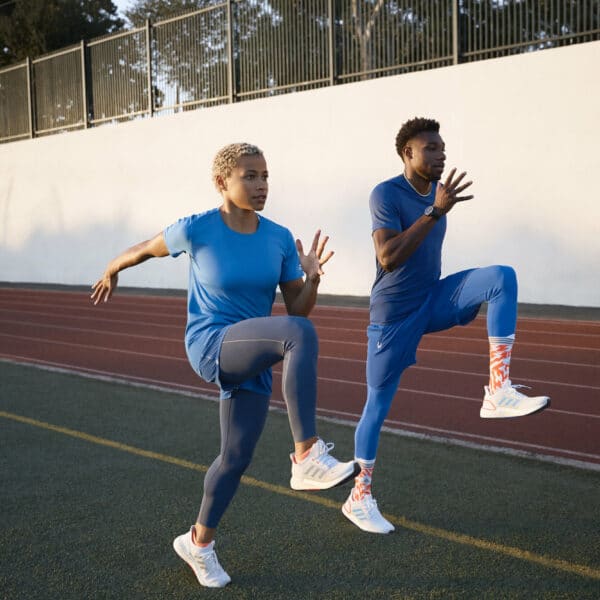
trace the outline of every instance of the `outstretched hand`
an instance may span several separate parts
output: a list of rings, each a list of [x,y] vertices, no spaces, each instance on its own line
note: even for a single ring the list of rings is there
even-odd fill
[[[324,250],[330,236],[326,236],[320,239],[321,234],[321,230],[317,230],[315,235],[309,252],[304,254],[302,242],[297,238],[296,245],[301,265],[308,279],[313,281],[318,280],[323,273],[322,266],[333,256],[334,252],[329,250],[323,257]]]
[[[469,180],[467,183],[460,185],[467,172],[462,172],[455,180],[456,168],[453,168],[446,179],[444,183],[438,183],[435,196],[434,205],[437,208],[444,214],[450,211],[456,203],[472,199],[474,195],[460,196],[461,193],[473,183]]]
[[[118,282],[118,272],[112,272],[108,267],[103,275],[96,283],[92,285],[92,290],[91,299],[94,305],[96,305],[101,302],[106,302],[109,300],[117,286]]]

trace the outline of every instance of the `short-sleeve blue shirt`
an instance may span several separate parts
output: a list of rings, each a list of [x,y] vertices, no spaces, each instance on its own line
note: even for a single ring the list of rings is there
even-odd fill
[[[181,219],[164,230],[164,238],[170,254],[175,257],[184,251],[188,254],[190,261],[188,295],[188,316],[185,337],[186,349],[191,360],[190,346],[201,348],[199,360],[197,351],[192,354],[200,364],[192,364],[193,368],[207,381],[218,381],[218,359],[221,345],[227,326],[245,319],[270,316],[278,284],[304,277],[294,240],[289,230],[259,215],[259,223],[255,233],[243,234],[230,229],[222,219],[219,209],[215,209]]]
[[[401,320],[419,308],[434,284],[439,280],[441,273],[441,250],[446,228],[446,217],[442,216],[408,260],[390,272],[386,272],[376,259],[376,277],[372,289],[370,300],[370,319],[372,323],[385,324]],[[426,197],[417,193],[401,174],[377,185],[372,192],[370,198],[370,206],[372,221],[372,232],[378,229],[386,228],[401,232],[407,229],[422,216],[426,207],[433,204],[435,197],[436,183]]]

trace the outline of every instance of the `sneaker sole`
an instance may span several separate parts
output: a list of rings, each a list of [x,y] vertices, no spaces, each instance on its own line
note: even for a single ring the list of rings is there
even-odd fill
[[[545,404],[535,409],[528,412],[520,412],[512,411],[503,407],[498,408],[493,411],[487,410],[483,408],[480,409],[480,417],[485,419],[511,418],[534,415],[541,412],[550,406],[551,402],[549,397]]]
[[[308,479],[303,479],[297,480],[292,477],[290,481],[290,487],[297,491],[316,491],[334,488],[342,485],[354,479],[360,472],[360,467],[357,463],[353,463],[353,468],[349,473],[343,474],[336,480],[324,482]]]
[[[173,547],[178,556],[190,567],[199,583],[204,587],[215,588],[225,587],[231,580],[230,580],[222,585],[217,585],[204,582],[201,579],[198,575],[192,563],[189,559],[190,558],[185,548],[185,543],[179,540],[181,536],[176,538],[173,542]]]
[[[352,513],[347,511],[344,503],[341,510],[343,515],[358,528],[368,533],[383,534],[387,534],[392,533],[395,529],[391,524],[389,525],[393,528],[384,530],[368,529],[363,526],[362,522],[355,517]]]

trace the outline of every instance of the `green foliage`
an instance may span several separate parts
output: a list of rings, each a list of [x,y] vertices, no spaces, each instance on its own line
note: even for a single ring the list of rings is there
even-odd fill
[[[123,27],[124,23],[117,15],[117,8],[111,0],[16,0],[11,4],[4,5],[0,17],[0,65],[10,64],[24,59],[28,56],[32,58],[77,43],[83,39],[89,39],[117,31]]]
[[[221,4],[223,0],[135,0],[125,13],[126,18],[136,27],[142,27],[147,19],[154,22],[183,14],[183,13],[212,6],[216,4]]]

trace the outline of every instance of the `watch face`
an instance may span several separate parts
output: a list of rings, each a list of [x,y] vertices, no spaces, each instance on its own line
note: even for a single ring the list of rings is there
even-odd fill
[[[424,213],[426,216],[430,216],[432,214],[433,210],[433,206],[428,206],[427,208],[426,206]]]

